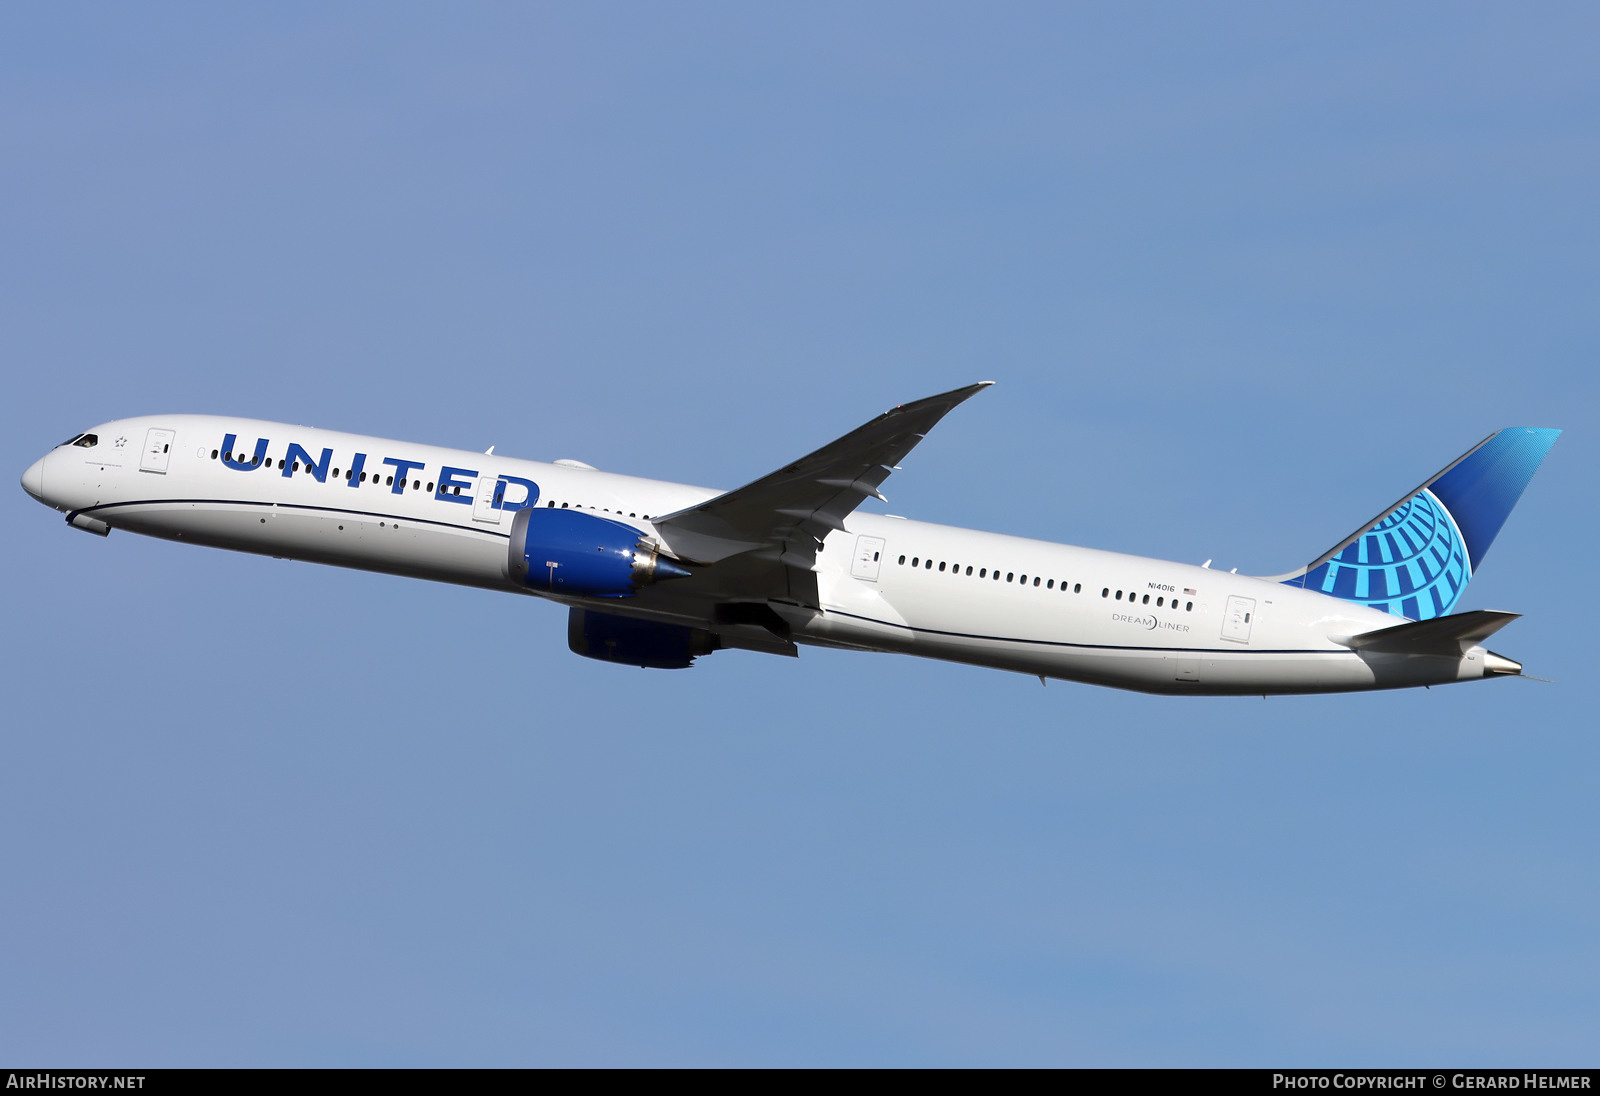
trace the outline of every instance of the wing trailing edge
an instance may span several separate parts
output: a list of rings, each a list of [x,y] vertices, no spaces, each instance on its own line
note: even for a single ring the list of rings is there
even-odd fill
[[[674,554],[702,564],[746,553],[771,553],[786,566],[806,570],[815,565],[817,547],[830,532],[845,530],[845,519],[867,498],[885,499],[879,488],[894,469],[948,412],[994,382],[985,381],[899,406],[781,469],[703,503],[654,519],[655,528]]]

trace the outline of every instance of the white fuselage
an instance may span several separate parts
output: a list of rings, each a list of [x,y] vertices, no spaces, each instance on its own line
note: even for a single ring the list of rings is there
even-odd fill
[[[795,642],[913,654],[1057,678],[1164,693],[1255,694],[1338,691],[1442,683],[1485,676],[1481,646],[1453,658],[1359,654],[1339,641],[1398,623],[1393,616],[1300,588],[1188,565],[857,512],[825,540],[815,565],[818,606],[777,606]],[[577,508],[656,536],[652,519],[715,498],[715,490],[608,473],[574,465],[541,463],[278,423],[210,416],[176,415],[117,420],[95,428],[95,445],[52,449],[23,479],[30,492],[85,527],[104,526],[192,543],[528,594],[509,574],[508,547],[511,518],[518,506]],[[541,596],[610,613],[658,617],[644,601]],[[666,620],[712,628],[713,604],[698,619],[680,603]]]

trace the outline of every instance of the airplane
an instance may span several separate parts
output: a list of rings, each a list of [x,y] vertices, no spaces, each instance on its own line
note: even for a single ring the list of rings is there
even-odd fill
[[[573,459],[546,463],[257,420],[192,414],[142,416],[106,422],[53,448],[22,475],[22,487],[76,528],[103,536],[116,529],[177,541],[537,596],[568,607],[568,647],[578,655],[622,665],[675,670],[722,648],[795,656],[799,645],[906,654],[1157,694],[1260,696],[1411,687],[1519,675],[1523,667],[1481,645],[1518,614],[1487,610],[1453,611],[1503,523],[1561,431],[1515,427],[1497,431],[1303,567],[1264,577],[928,523],[859,510],[943,416],[993,382],[981,382],[896,407],[793,463],[730,492],[610,473]]]

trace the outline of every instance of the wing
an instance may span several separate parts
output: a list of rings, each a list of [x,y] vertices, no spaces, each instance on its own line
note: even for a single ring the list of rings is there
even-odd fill
[[[829,532],[845,529],[845,518],[868,497],[883,498],[878,488],[896,466],[949,411],[993,382],[982,382],[896,407],[833,442],[775,472],[698,505],[655,519],[656,531],[676,556],[699,563],[711,563],[751,551],[775,557],[788,566],[807,571],[814,565],[818,546]]]

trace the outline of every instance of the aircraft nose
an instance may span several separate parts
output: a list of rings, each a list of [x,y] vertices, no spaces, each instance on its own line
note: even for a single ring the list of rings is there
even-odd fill
[[[32,464],[23,474],[21,478],[21,485],[26,492],[36,500],[42,503],[46,502],[44,495],[44,469],[45,459],[41,458]]]

